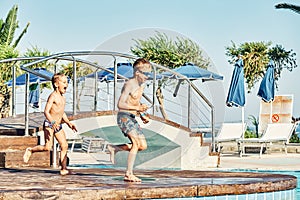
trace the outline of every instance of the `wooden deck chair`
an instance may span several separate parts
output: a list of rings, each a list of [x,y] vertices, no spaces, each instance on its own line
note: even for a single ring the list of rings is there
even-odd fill
[[[263,156],[262,155],[263,147],[268,148],[272,145],[279,145],[284,147],[285,148],[285,152],[287,155],[287,145],[292,134],[294,129],[295,129],[296,125],[291,123],[271,123],[273,124],[268,124],[266,129],[261,138],[250,138],[237,140],[240,145],[241,149],[240,153],[240,157],[241,157],[246,154],[245,151],[245,147],[248,146],[256,147],[260,147],[260,152],[259,157]]]
[[[230,143],[235,142],[239,139],[241,139],[245,131],[246,125],[246,123],[223,123],[215,139],[215,142],[217,146],[217,151],[220,152],[221,150],[221,145],[225,144],[226,143]]]

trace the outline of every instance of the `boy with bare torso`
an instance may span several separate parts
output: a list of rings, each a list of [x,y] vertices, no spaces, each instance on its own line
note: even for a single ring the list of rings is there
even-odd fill
[[[127,144],[117,145],[109,145],[108,149],[110,150],[112,158],[112,162],[114,162],[114,154],[120,151],[129,151],[127,163],[127,169],[125,174],[124,181],[141,182],[141,180],[133,174],[133,168],[137,152],[143,150],[147,149],[147,144],[141,128],[140,127],[135,117],[139,115],[148,109],[148,106],[145,104],[141,104],[140,102],[144,89],[144,85],[143,85],[148,78],[150,74],[151,70],[151,66],[150,62],[142,58],[137,59],[133,65],[133,78],[129,79],[124,85],[122,89],[121,94],[119,98],[118,105],[119,111],[117,117],[117,122],[124,135],[130,139],[131,143]],[[141,118],[144,119],[144,123],[148,122],[146,118]]]
[[[27,148],[23,157],[25,164],[29,161],[31,154],[35,152],[50,151],[52,147],[54,137],[56,138],[60,146],[61,150],[60,155],[60,159],[61,167],[60,174],[63,175],[72,174],[67,168],[67,156],[68,144],[66,140],[66,136],[64,131],[62,128],[62,121],[64,121],[72,130],[77,131],[76,127],[71,123],[67,117],[66,113],[64,112],[66,101],[64,96],[63,96],[66,92],[68,85],[67,77],[64,74],[58,73],[52,77],[52,83],[54,90],[49,96],[44,110],[44,114],[46,118],[44,122],[43,126],[45,141],[45,145],[39,145],[32,148]]]

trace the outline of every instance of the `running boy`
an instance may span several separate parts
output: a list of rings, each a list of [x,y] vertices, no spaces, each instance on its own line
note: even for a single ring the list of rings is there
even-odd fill
[[[129,151],[127,163],[127,169],[125,174],[124,181],[141,182],[141,180],[133,174],[133,168],[137,152],[143,150],[147,149],[147,144],[141,128],[140,127],[135,117],[140,115],[140,114],[148,109],[148,106],[145,104],[141,104],[140,101],[143,93],[144,87],[143,83],[147,80],[151,70],[151,66],[150,62],[142,58],[137,59],[133,65],[133,78],[129,79],[124,85],[122,89],[121,94],[119,98],[118,105],[119,111],[117,117],[117,122],[121,130],[126,137],[132,142],[128,144],[116,145],[109,145],[108,148],[110,150],[112,158],[112,162],[114,162],[114,154],[120,151]],[[145,120],[144,123],[148,123]]]
[[[77,131],[76,127],[69,121],[65,112],[64,112],[66,101],[64,96],[63,96],[66,92],[68,85],[67,77],[61,73],[56,73],[52,78],[52,85],[54,90],[49,96],[45,107],[44,114],[46,118],[43,125],[44,135],[45,141],[45,145],[39,145],[31,148],[27,148],[23,157],[25,164],[29,161],[31,154],[35,152],[50,151],[52,147],[54,137],[56,138],[61,148],[60,157],[61,169],[59,174],[64,175],[73,174],[67,168],[67,156],[68,144],[66,140],[66,136],[64,131],[62,128],[62,121],[64,121],[73,131]]]

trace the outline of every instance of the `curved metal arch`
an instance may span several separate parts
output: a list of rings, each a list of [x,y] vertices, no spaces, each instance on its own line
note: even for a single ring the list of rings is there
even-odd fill
[[[132,55],[122,53],[106,51],[77,51],[75,52],[64,52],[53,54],[49,56],[43,57],[31,57],[15,58],[11,59],[1,60],[0,63],[6,62],[10,62],[24,60],[35,59],[35,61],[25,64],[21,65],[20,68],[28,73],[31,73],[44,78],[49,78],[42,75],[43,74],[38,73],[33,70],[29,69],[28,67],[39,63],[54,59],[61,60],[67,60],[72,61],[76,64],[76,61],[84,63],[90,65],[99,69],[105,70],[111,73],[113,72],[106,69],[94,63],[84,60],[76,58],[76,56],[92,55],[111,56],[114,58],[114,67],[116,64],[116,57],[122,57],[132,59],[137,59],[137,57]],[[186,81],[190,86],[204,101],[211,109],[211,123],[212,133],[214,133],[214,126],[215,122],[214,117],[215,119],[214,112],[215,114],[214,106],[191,81],[184,76],[168,68],[158,64],[150,62],[154,68],[154,79],[156,76],[156,68],[158,68],[169,72],[177,76]],[[117,81],[116,77],[118,76],[116,66],[113,73],[115,78],[114,83],[114,91],[116,88],[116,81]],[[214,134],[212,134],[212,148],[215,153],[215,147]],[[27,126],[25,125],[25,133],[29,134],[28,133],[28,116],[24,116],[27,118]],[[28,110],[28,103],[26,100],[25,104],[27,107]],[[27,84],[26,88],[30,87]],[[27,94],[28,96],[28,90],[26,89]],[[74,75],[74,81],[76,78]],[[155,85],[153,88],[155,89]],[[154,97],[153,102],[154,104]],[[126,77],[121,77],[124,78]],[[190,105],[190,100],[189,103]]]

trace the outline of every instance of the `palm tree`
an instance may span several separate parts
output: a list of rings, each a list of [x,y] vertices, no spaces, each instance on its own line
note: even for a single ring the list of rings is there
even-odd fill
[[[271,42],[247,42],[243,43],[238,46],[232,41],[232,45],[226,48],[226,55],[231,58],[227,61],[231,64],[235,63],[237,57],[240,56],[244,59],[244,71],[247,85],[247,89],[249,93],[250,93],[255,84],[263,77],[266,71],[269,60],[272,59],[275,64],[275,76],[276,86],[281,74],[281,72],[284,68],[290,71],[297,67],[296,58],[295,59],[296,53],[291,50],[285,50],[282,46],[278,44],[271,48]]]
[[[299,14],[300,14],[300,6],[295,5],[291,4],[283,3],[281,3],[274,6],[276,7],[274,8],[279,9],[289,9]]]
[[[16,48],[16,47],[25,33],[26,33],[30,23],[28,22],[26,26],[21,33],[18,38],[14,41],[15,32],[18,27],[19,29],[19,23],[17,19],[17,15],[18,7],[17,5],[14,5],[7,15],[5,22],[4,23],[3,19],[0,19],[0,44],[6,46],[10,46],[14,48]]]
[[[0,59],[4,59],[18,57],[19,53],[16,48],[21,39],[26,32],[28,28],[30,23],[28,23],[16,40],[14,40],[15,34],[16,29],[19,28],[17,17],[18,6],[14,5],[10,10],[5,20],[0,19]],[[9,107],[10,91],[4,83],[12,78],[12,74],[11,70],[12,66],[8,63],[9,64],[0,64],[0,75],[1,73],[0,80],[0,118],[2,114],[6,115],[9,111]]]

